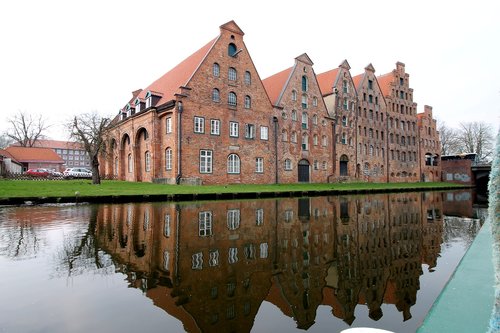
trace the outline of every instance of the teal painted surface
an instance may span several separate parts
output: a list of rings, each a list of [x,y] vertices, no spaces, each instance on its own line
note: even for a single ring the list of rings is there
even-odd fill
[[[431,332],[451,332],[456,333],[487,332],[494,303],[494,271],[492,263],[492,236],[489,222],[486,222],[479,233],[447,285],[431,309],[423,324],[419,329],[418,333]]]

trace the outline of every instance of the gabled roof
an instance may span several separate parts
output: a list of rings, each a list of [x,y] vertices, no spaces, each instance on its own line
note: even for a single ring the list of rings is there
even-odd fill
[[[332,89],[333,87],[339,71],[339,68],[337,68],[317,75],[317,79],[321,93],[324,96],[328,95],[332,93]]]
[[[392,95],[391,94],[391,84],[393,81],[393,75],[392,73],[388,73],[377,77],[377,81],[378,81],[383,95],[384,97]]]
[[[26,163],[29,162],[39,162],[58,163],[63,164],[64,160],[51,149],[49,148],[43,148],[23,147],[11,146],[4,149],[8,152],[14,157],[17,161]]]
[[[273,75],[263,80],[261,80],[273,105],[276,105],[281,94],[284,89],[294,67],[293,66]]]
[[[0,156],[3,156],[7,158],[10,158],[12,161],[13,162],[17,164],[21,164],[20,162],[16,160],[14,156],[7,151],[3,149],[0,149]]]

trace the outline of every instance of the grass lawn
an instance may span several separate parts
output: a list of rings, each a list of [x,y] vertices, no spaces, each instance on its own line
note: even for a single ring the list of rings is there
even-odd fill
[[[395,189],[415,189],[461,187],[455,184],[435,182],[417,183],[351,183],[329,184],[283,184],[261,185],[205,185],[201,186],[179,185],[168,185],[119,181],[103,181],[101,185],[92,185],[90,180],[53,180],[41,181],[19,180],[0,180],[0,198],[29,197],[74,197],[76,191],[81,196],[137,195],[171,194],[232,193],[257,192],[279,192],[302,191],[360,190]]]

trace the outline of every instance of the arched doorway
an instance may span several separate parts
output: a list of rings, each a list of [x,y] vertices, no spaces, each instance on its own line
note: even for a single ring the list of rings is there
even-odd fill
[[[348,176],[348,163],[349,159],[348,158],[345,154],[340,157],[340,169],[339,167],[340,172],[340,176]]]
[[[307,160],[303,159],[299,161],[298,166],[298,181],[301,182],[309,182],[310,180],[310,164]]]

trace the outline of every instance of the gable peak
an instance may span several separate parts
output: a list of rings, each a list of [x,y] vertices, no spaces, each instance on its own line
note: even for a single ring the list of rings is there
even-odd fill
[[[369,71],[373,73],[375,73],[375,69],[371,63],[369,64],[365,67],[365,71]]]
[[[239,35],[243,36],[245,34],[235,22],[236,21],[232,20],[220,26],[221,34],[223,29]]]
[[[351,68],[347,60],[346,59],[338,66],[347,70],[350,70]]]
[[[304,53],[294,59],[297,61],[299,61],[311,66],[314,64],[310,58],[307,54],[308,53]]]

